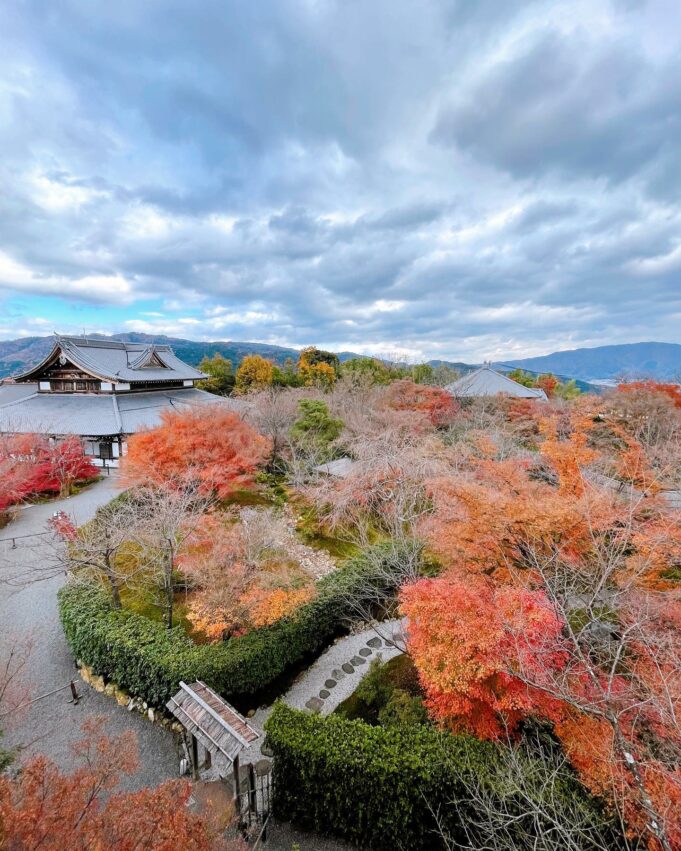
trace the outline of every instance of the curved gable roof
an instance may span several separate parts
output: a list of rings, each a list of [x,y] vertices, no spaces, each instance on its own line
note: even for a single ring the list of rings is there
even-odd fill
[[[101,380],[114,383],[159,382],[202,379],[208,376],[179,359],[168,345],[156,345],[55,335],[55,345],[49,355],[38,365],[16,377],[17,382],[31,380],[62,355],[85,372]]]

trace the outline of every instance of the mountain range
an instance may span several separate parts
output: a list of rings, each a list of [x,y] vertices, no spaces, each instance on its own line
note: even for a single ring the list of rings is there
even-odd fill
[[[562,377],[574,377],[582,382],[617,379],[624,377],[647,377],[665,380],[678,380],[681,375],[681,344],[642,342],[562,351],[543,356],[508,361],[494,365],[503,370],[518,367],[537,373],[550,372]],[[131,342],[169,344],[181,359],[192,365],[198,365],[202,358],[218,352],[237,365],[245,355],[255,353],[282,365],[287,358],[297,359],[299,353],[297,349],[262,343],[226,341],[203,342],[179,338],[138,333],[121,333],[110,336],[95,334],[91,337]],[[54,338],[50,335],[42,337],[26,337],[14,340],[0,341],[0,378],[24,371],[44,358],[52,348]],[[476,365],[459,362],[433,360],[432,365],[443,363],[464,371]],[[342,362],[358,355],[352,352],[345,351],[338,353]]]
[[[120,333],[112,335],[90,334],[90,338],[115,340],[127,342],[150,343],[163,343],[171,346],[180,359],[194,366],[198,365],[204,356],[211,356],[217,352],[237,365],[247,354],[258,354],[282,365],[287,358],[298,358],[298,350],[279,346],[259,343],[222,341],[210,342],[202,342],[159,335],[152,335],[141,333]],[[52,349],[55,337],[51,336],[29,337],[7,341],[0,340],[0,378],[22,372],[46,357]]]
[[[535,372],[549,372],[566,375],[587,381],[629,378],[648,378],[677,381],[681,380],[681,345],[672,343],[652,342],[641,342],[629,344],[611,345],[562,351],[543,356],[508,361],[506,365],[523,368]]]

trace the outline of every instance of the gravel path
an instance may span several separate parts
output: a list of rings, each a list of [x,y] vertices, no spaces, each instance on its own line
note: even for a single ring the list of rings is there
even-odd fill
[[[12,536],[31,535],[45,531],[45,524],[55,511],[64,510],[78,525],[91,518],[97,508],[110,500],[119,490],[117,478],[104,478],[76,496],[59,501],[24,508],[19,517],[0,532],[0,660],[4,659],[13,643],[25,636],[32,636],[34,646],[25,673],[33,697],[46,693],[75,679],[82,699],[77,707],[69,704],[70,693],[67,689],[37,702],[24,712],[14,725],[2,720],[5,731],[2,744],[12,747],[24,747],[27,753],[42,752],[49,756],[64,770],[71,770],[76,764],[69,746],[80,737],[80,725],[90,715],[106,716],[106,729],[113,735],[132,729],[137,733],[140,753],[140,771],[125,781],[125,788],[134,789],[157,784],[168,778],[178,776],[178,763],[174,739],[168,731],[150,723],[144,717],[119,706],[112,698],[96,692],[80,681],[58,619],[56,593],[65,578],[61,575],[21,587],[14,587],[5,583],[13,576],[24,572],[32,563],[45,564],[51,553],[49,545],[41,538],[18,539],[14,550],[6,539]]]

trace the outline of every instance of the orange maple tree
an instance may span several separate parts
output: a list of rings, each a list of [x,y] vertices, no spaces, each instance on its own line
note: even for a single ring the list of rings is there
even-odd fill
[[[409,622],[409,651],[415,662],[427,695],[427,704],[434,718],[456,732],[470,732],[481,738],[499,738],[505,730],[514,731],[521,719],[531,714],[549,717],[557,717],[557,701],[508,673],[509,668],[530,668],[540,678],[548,661],[543,651],[549,640],[552,646],[551,665],[559,667],[566,661],[561,646],[562,625],[542,592],[497,585],[485,578],[450,575],[437,579],[427,579],[403,588],[400,605]]]
[[[419,412],[424,414],[433,426],[445,426],[453,420],[460,407],[451,394],[441,388],[433,386],[418,384],[406,379],[391,382],[385,392],[384,401],[386,406],[395,410]]]
[[[180,848],[190,851],[239,851],[245,847],[240,841],[227,842],[210,826],[186,807],[192,787],[185,781],[168,781],[157,787],[129,793],[118,791],[123,778],[135,772],[138,764],[135,735],[130,731],[113,738],[104,733],[105,718],[91,718],[83,724],[84,739],[73,747],[82,765],[66,775],[47,757],[39,755],[27,760],[16,777],[0,776],[0,846],[7,851],[27,851],[39,848],[48,851],[91,851],[95,849],[170,851]]]
[[[200,492],[226,498],[236,490],[251,485],[256,471],[269,458],[270,442],[230,410],[220,405],[211,405],[185,412],[162,412],[162,426],[132,436],[129,441],[127,454],[123,463],[123,472],[128,483],[174,486],[198,485]]]
[[[617,393],[634,394],[642,392],[647,393],[658,393],[666,396],[671,399],[676,408],[681,408],[681,385],[673,383],[663,383],[650,380],[618,384]]]
[[[250,629],[267,625],[294,611],[299,606],[313,597],[315,592],[313,579],[282,553],[269,550],[257,552],[249,546],[244,526],[211,512],[200,519],[189,544],[179,556],[178,565],[194,586],[188,608],[188,617],[194,627],[213,640],[221,640],[228,635],[242,633]]]

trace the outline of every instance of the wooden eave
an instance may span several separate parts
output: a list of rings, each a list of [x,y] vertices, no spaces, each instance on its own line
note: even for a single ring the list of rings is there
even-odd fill
[[[63,354],[64,357],[78,369],[95,379],[102,381],[112,381],[112,377],[106,377],[101,375],[79,362],[69,354],[64,351],[60,343],[55,343],[53,349],[42,362],[32,368],[28,371],[12,377],[17,383],[21,383],[33,381],[40,381],[40,374],[57,362],[59,356]]]

